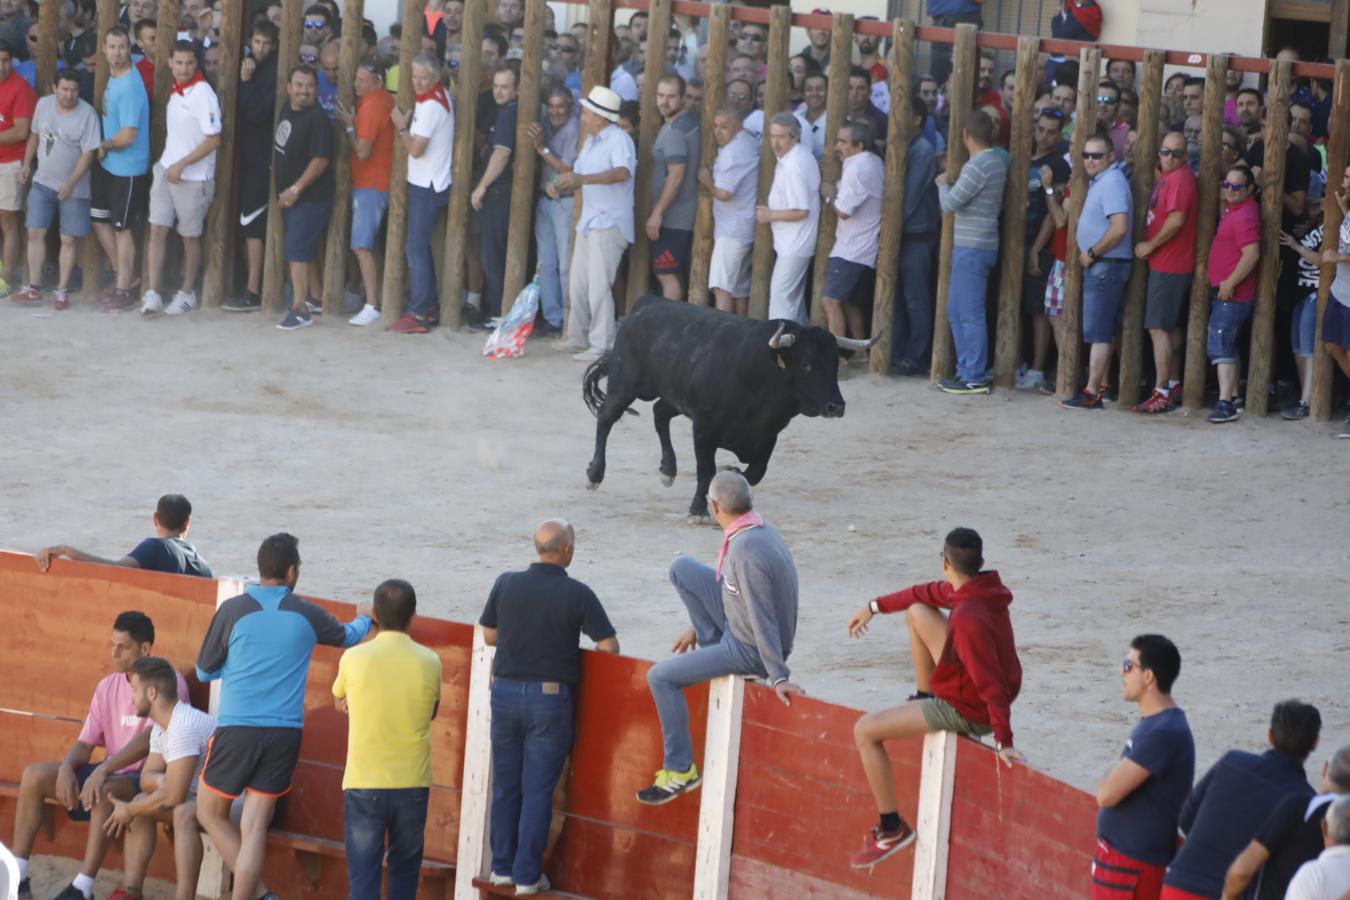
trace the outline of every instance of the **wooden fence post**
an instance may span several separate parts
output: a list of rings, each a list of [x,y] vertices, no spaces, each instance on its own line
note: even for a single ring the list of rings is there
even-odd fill
[[[708,286],[712,246],[714,241],[713,200],[710,192],[700,186],[695,223],[688,291],[689,302],[699,305],[711,305],[710,290]],[[710,77],[705,80],[703,107],[701,111],[701,148],[700,165],[711,167],[717,148],[713,132],[713,118],[725,101],[725,79],[721,77]],[[725,4],[711,5],[708,38],[708,55],[706,72],[725,72],[728,51],[728,38],[731,6]]]
[[[479,900],[480,891],[471,884],[474,878],[485,877],[488,864],[490,815],[492,782],[491,759],[491,672],[496,647],[486,645],[481,626],[475,626],[472,649],[459,826],[453,894],[454,900]]]
[[[670,25],[670,0],[652,0],[649,9],[643,88],[640,98],[638,153],[634,187],[634,226],[635,240],[628,252],[626,304],[624,309],[631,309],[636,300],[650,290],[650,240],[645,225],[652,209],[651,189],[654,146],[663,122],[656,105],[656,85],[665,72],[665,54]]]
[[[912,900],[940,900],[945,897],[948,855],[956,761],[960,740],[954,732],[940,731],[926,735],[924,739],[917,814],[915,818],[917,836],[911,890]]]
[[[396,144],[393,156],[387,219],[384,267],[381,287],[382,321],[392,324],[402,316],[405,304],[407,213],[408,184],[407,179],[408,155],[401,145]],[[424,20],[420,0],[402,0],[402,27],[399,52],[399,83],[396,102],[400,110],[411,112],[415,104],[415,92],[412,85],[412,59],[419,52]]]
[[[693,900],[718,900],[727,896],[729,886],[745,682],[739,674],[713,678],[710,682],[704,760],[704,782],[700,797],[699,822],[693,892]]]
[[[907,156],[913,118],[911,98],[915,45],[915,28],[913,22],[897,19],[892,24],[892,55],[889,68],[889,89],[891,95],[885,165],[885,185],[879,240],[872,322],[872,335],[880,335],[880,340],[870,350],[869,369],[872,374],[886,374],[889,370],[894,338],[892,327],[899,261],[902,242]]]
[[[1133,180],[1133,218],[1132,235],[1141,239],[1145,231],[1151,197],[1156,178],[1158,149],[1161,138],[1159,118],[1165,55],[1162,51],[1148,50],[1145,55],[1140,84]],[[1124,304],[1119,375],[1117,382],[1119,409],[1129,409],[1139,402],[1144,336],[1143,324],[1149,268],[1146,260],[1134,259]]]
[[[172,82],[171,60],[179,23],[179,0],[159,0],[157,11],[157,35],[162,35],[164,39],[156,41],[154,91],[149,98],[150,104],[151,141],[150,146],[151,171],[162,153],[165,141],[166,127],[166,107]]]
[[[61,16],[61,3],[48,2],[40,5],[38,22],[39,28],[38,44],[35,56],[36,67],[35,78],[35,88],[39,96],[44,96],[52,92],[58,49],[58,33]]]
[[[461,309],[466,270],[467,230],[455,223],[467,223],[475,153],[475,127],[482,70],[480,53],[461,53],[455,99],[455,142],[444,249],[445,267],[440,287],[441,323],[449,330],[458,330],[461,324]],[[464,9],[461,32],[462,46],[472,48],[481,46],[485,20],[485,3],[466,3]]]
[[[828,87],[824,152],[820,165],[822,183],[837,183],[841,177],[842,165],[835,139],[847,118],[849,80],[853,43],[854,21],[852,14],[834,13],[832,17],[831,38],[831,56],[828,71]],[[833,203],[827,203],[821,200],[810,302],[810,323],[816,325],[824,325],[825,316],[822,302],[830,252],[833,247],[838,219]],[[765,142],[767,143],[769,121],[765,119]],[[809,139],[803,134],[802,141]]]
[[[96,52],[94,106],[96,110],[102,110],[102,99],[109,77],[109,68],[103,48],[105,34],[118,24],[119,4],[109,0],[98,4],[98,17],[96,29]],[[82,289],[86,298],[97,298],[100,292],[104,257],[99,243],[92,234],[85,239],[81,259],[82,276],[83,280]],[[94,161],[93,166],[101,165],[100,161]]]
[[[1192,285],[1188,321],[1183,382],[1183,403],[1187,408],[1198,409],[1202,406],[1209,366],[1207,354],[1207,336],[1210,290],[1207,272],[1210,248],[1217,226],[1219,207],[1219,182],[1222,176],[1222,147],[1223,109],[1225,102],[1225,82],[1228,65],[1228,56],[1214,55],[1209,57],[1206,68],[1200,169],[1197,181],[1197,198],[1195,276]]]
[[[350,255],[350,232],[352,215],[351,196],[351,141],[339,132],[335,138],[335,192],[326,243],[325,262],[323,269],[322,299],[325,313],[335,317],[340,311],[347,281],[347,261]],[[345,0],[340,41],[338,103],[348,110],[355,110],[354,80],[359,59],[359,49],[364,7],[364,0]]]
[[[972,108],[977,65],[976,28],[973,24],[961,24],[956,27],[952,59],[953,67],[949,82],[950,113],[946,173],[948,185],[954,185],[968,157],[963,138],[964,123]],[[950,376],[954,367],[954,344],[946,313],[950,288],[952,259],[954,250],[954,215],[943,215],[940,241],[930,375],[934,381]]]
[[[1073,197],[1068,210],[1064,292],[1062,319],[1063,325],[1055,393],[1064,400],[1077,393],[1080,373],[1081,323],[1083,274],[1076,235],[1077,226],[1087,189],[1087,177],[1081,154],[1096,118],[1096,94],[1100,76],[1100,49],[1084,48],[1080,55],[1080,72],[1076,110],[1077,124],[1074,130],[1071,153],[1073,169],[1071,184]]]
[[[506,316],[519,293],[532,276],[527,270],[534,217],[534,198],[539,162],[528,134],[529,126],[538,123],[541,94],[542,61],[545,54],[543,20],[544,0],[527,0],[525,8],[525,40],[518,103],[516,149],[514,153],[506,261],[501,302],[501,315]]]
[[[1283,186],[1289,135],[1289,100],[1291,89],[1291,63],[1287,60],[1272,61],[1272,70],[1266,98],[1265,133],[1265,153],[1262,170],[1261,225],[1262,229],[1261,258],[1256,302],[1252,320],[1246,403],[1246,412],[1255,417],[1264,417],[1268,410],[1268,389],[1274,354],[1274,316],[1280,265],[1280,238],[1283,207]]]
[[[1015,372],[1021,349],[1022,295],[1027,246],[1026,215],[1034,122],[1032,108],[1035,99],[1039,41],[1036,37],[1021,37],[1018,41],[1015,71],[1015,93],[1010,144],[1010,160],[1004,196],[999,295],[994,360],[994,385],[1003,388],[1014,388]]]
[[[770,123],[774,114],[788,108],[788,77],[787,66],[791,11],[787,5],[772,6],[767,51],[768,76],[766,81],[764,110],[764,130],[760,159],[757,204],[766,205],[777,162],[768,135]],[[772,230],[770,225],[757,225],[752,255],[752,278],[749,317],[757,319],[767,319],[774,257]]]
[[[1332,201],[1323,203],[1324,224],[1322,250],[1337,251],[1339,230],[1344,217],[1333,197],[1347,163],[1347,155],[1350,151],[1350,60],[1338,59],[1335,64],[1335,78],[1332,97],[1329,144],[1326,161],[1327,189],[1333,195]],[[1322,265],[1319,283],[1317,309],[1317,326],[1313,372],[1313,385],[1310,405],[1313,418],[1321,423],[1331,417],[1334,368],[1324,346],[1321,325],[1335,271],[1335,265]]]
[[[284,287],[287,276],[287,268],[284,258],[284,228],[278,198],[275,167],[272,168],[270,182],[264,252],[264,267],[262,283],[262,311],[265,316],[274,316],[284,308]],[[273,133],[283,111],[289,104],[287,89],[289,80],[288,73],[297,62],[303,23],[304,0],[282,0],[283,12],[277,54],[277,87],[275,113],[272,128]],[[271,143],[274,134],[269,134],[264,138]]]
[[[205,228],[203,244],[203,274],[202,303],[205,308],[218,308],[223,301],[233,266],[234,228],[233,219],[236,167],[235,154],[238,137],[236,133],[238,117],[236,106],[245,10],[241,4],[228,3],[223,6],[220,33],[219,75],[216,91],[221,113],[221,143],[217,151],[217,166],[215,176],[215,192]]]

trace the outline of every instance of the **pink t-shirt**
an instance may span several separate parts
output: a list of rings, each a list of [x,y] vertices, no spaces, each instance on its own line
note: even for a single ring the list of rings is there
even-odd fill
[[[116,754],[143,730],[151,726],[151,719],[136,716],[132,690],[128,675],[114,672],[101,680],[95,689],[84,725],[78,740],[89,745],[104,747],[109,756]],[[179,701],[186,703],[189,699],[187,685],[180,672],[177,677]],[[119,771],[119,774],[139,771],[143,763],[138,762]]]

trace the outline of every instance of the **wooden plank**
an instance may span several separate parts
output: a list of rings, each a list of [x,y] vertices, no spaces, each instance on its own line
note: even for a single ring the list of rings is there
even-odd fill
[[[178,31],[180,0],[158,0],[156,53],[154,61],[155,71],[153,95],[149,98],[151,106],[151,167],[158,161],[164,147],[166,128],[166,106],[172,82],[171,58]]]
[[[1141,239],[1145,232],[1150,200],[1156,179],[1158,152],[1162,135],[1159,125],[1164,59],[1163,51],[1147,50],[1140,81],[1135,153],[1133,164],[1133,235]],[[1129,409],[1139,402],[1143,346],[1145,338],[1143,326],[1149,266],[1146,260],[1134,259],[1124,302],[1119,375],[1117,382],[1119,409]]]
[[[947,863],[958,739],[955,733],[943,731],[926,735],[924,739],[923,763],[916,828],[915,859],[911,897],[915,900],[938,900],[946,894]]]
[[[821,161],[821,179],[823,183],[837,184],[841,176],[842,162],[836,144],[836,137],[847,119],[848,94],[853,42],[853,15],[844,13],[834,13],[832,18],[831,39],[831,59],[827,74],[829,78],[826,111],[826,128],[824,157]],[[811,325],[824,326],[823,292],[828,269],[828,258],[834,244],[838,219],[833,203],[821,202],[809,311]],[[767,143],[769,122],[765,120],[765,142]],[[809,140],[808,136],[803,134],[802,141]]]
[[[273,167],[270,182],[261,297],[263,315],[274,316],[285,309],[284,293],[287,271],[283,250],[284,228],[278,198],[275,167]],[[298,58],[303,19],[304,0],[282,0],[282,24],[277,49],[277,91],[273,131],[282,112],[289,104],[287,89],[291,64],[287,62]],[[273,135],[268,135],[266,139],[270,142]]]
[[[39,27],[38,42],[34,59],[36,64],[35,83],[36,90],[39,96],[44,96],[52,92],[53,81],[58,53],[58,33],[61,17],[61,4],[48,2],[40,5],[38,23]]]
[[[397,321],[403,314],[405,300],[407,213],[408,184],[407,180],[408,158],[406,151],[396,142],[392,168],[388,206],[384,265],[381,284],[382,318],[387,325]],[[403,0],[399,61],[400,76],[397,103],[399,109],[411,111],[415,104],[415,94],[412,84],[412,59],[419,51],[424,19],[420,0]]]
[[[486,875],[489,862],[487,837],[490,824],[491,784],[491,705],[490,688],[492,664],[496,649],[485,643],[481,627],[475,627],[474,633],[470,681],[469,713],[465,736],[465,756],[454,892],[455,900],[478,900],[478,892],[471,882],[474,878]]]
[[[688,302],[704,306],[712,304],[711,292],[708,286],[712,248],[714,239],[713,198],[708,190],[700,186],[695,222],[688,291]],[[701,114],[701,165],[711,168],[717,148],[713,131],[713,118],[725,101],[725,81],[721,78],[708,78],[704,86],[704,99]],[[725,72],[728,51],[728,39],[731,7],[726,4],[712,5],[709,23],[707,72]]]
[[[98,16],[96,28],[97,42],[95,73],[94,106],[96,110],[102,109],[102,99],[109,76],[109,68],[103,46],[103,36],[118,24],[119,4],[115,2],[98,3]],[[101,276],[104,270],[104,256],[98,241],[91,236],[85,239],[81,259],[81,266],[83,274],[83,293],[86,298],[97,299],[101,288]],[[109,260],[108,267],[110,271],[113,261]],[[96,166],[101,163],[94,161]]]
[[[335,137],[336,154],[333,163],[335,175],[335,188],[324,257],[322,298],[325,315],[337,316],[340,312],[347,280],[352,209],[351,202],[351,183],[352,141],[339,130]],[[359,58],[364,0],[344,0],[340,46],[338,89],[338,102],[346,109],[355,111],[354,80]]]
[[[1329,143],[1326,161],[1328,199],[1323,202],[1324,225],[1322,251],[1337,251],[1339,230],[1344,217],[1334,197],[1348,161],[1347,154],[1350,150],[1350,60],[1338,59],[1336,63],[1332,102]],[[1325,348],[1322,335],[1322,321],[1335,271],[1335,265],[1322,265],[1318,291],[1315,351],[1312,376],[1313,384],[1310,406],[1314,420],[1325,423],[1331,416],[1335,368]]]
[[[902,241],[907,154],[911,136],[915,29],[912,21],[896,19],[892,26],[892,54],[889,67],[889,88],[891,97],[885,165],[885,185],[877,263],[871,334],[881,336],[870,352],[869,371],[881,375],[888,373],[894,338],[892,326],[898,281],[897,277]]]
[[[649,291],[651,242],[646,230],[646,224],[652,207],[651,190],[654,145],[663,122],[656,105],[656,86],[665,71],[665,52],[670,26],[670,0],[652,0],[649,10],[649,23],[644,64],[645,76],[640,101],[640,122],[638,141],[638,159],[634,185],[634,211],[635,241],[628,251],[628,277],[625,310],[631,309],[636,300]]]
[[[957,28],[952,58],[953,68],[949,83],[950,120],[946,156],[947,183],[954,185],[968,157],[963,138],[964,122],[971,110],[977,70],[976,29],[973,24],[959,24]],[[950,376],[954,369],[954,344],[946,313],[951,280],[951,270],[954,247],[954,215],[943,215],[940,241],[930,374],[934,381]]]
[[[698,842],[693,895],[696,900],[714,900],[726,896],[730,879],[732,837],[734,825],[740,749],[741,725],[745,687],[745,680],[736,674],[713,679],[709,689],[708,713],[700,804]]]
[[[1331,0],[1331,9],[1327,57],[1337,61],[1346,56],[1347,50],[1347,35],[1350,31],[1350,0]]]
[[[1018,42],[1015,73],[1015,93],[1010,144],[1010,161],[1005,188],[999,293],[994,360],[994,385],[1003,388],[1013,388],[1017,363],[1021,352],[1022,291],[1027,249],[1025,224],[1034,121],[1032,107],[1037,89],[1038,39],[1034,37],[1021,37]]]
[[[448,223],[467,223],[474,165],[475,143],[475,124],[482,73],[481,58],[478,53],[461,53],[455,108],[456,126],[448,216]],[[465,228],[447,226],[444,247],[445,268],[440,291],[441,322],[447,329],[456,330],[461,326],[461,310],[465,281],[467,243]],[[464,47],[477,47],[481,45],[485,20],[485,3],[465,3],[461,34]]]
[[[1183,404],[1189,409],[1198,409],[1202,406],[1209,367],[1207,352],[1207,333],[1210,302],[1210,289],[1207,270],[1211,243],[1217,227],[1220,200],[1218,184],[1223,175],[1222,148],[1223,109],[1225,101],[1225,81],[1230,57],[1222,55],[1209,56],[1206,68],[1200,171],[1197,180],[1197,201],[1195,274],[1190,298],[1183,382]]]
[[[545,55],[543,20],[544,0],[527,0],[525,7],[525,41],[518,104],[516,147],[525,149],[513,152],[513,168],[506,262],[500,312],[504,317],[531,276],[527,269],[533,228],[535,188],[539,162],[528,134],[529,127],[538,122],[541,96],[542,60]]]
[[[759,205],[766,205],[777,162],[768,137],[769,124],[774,114],[788,107],[788,75],[787,66],[791,11],[787,5],[772,6],[768,39],[768,74],[766,82],[764,109],[764,133],[762,142],[757,199]],[[749,317],[762,320],[767,318],[774,257],[772,231],[770,225],[757,225],[752,256],[752,276]]]
[[[1099,78],[1101,51],[1094,47],[1081,50],[1076,116],[1078,125],[1074,130],[1071,153],[1073,169],[1071,184],[1073,198],[1068,210],[1064,292],[1061,339],[1056,387],[1056,393],[1062,400],[1073,396],[1079,389],[1081,343],[1081,322],[1083,275],[1076,235],[1077,226],[1087,189],[1087,180],[1082,153],[1091,129],[1088,124],[1096,121],[1096,95]]]
[[[218,162],[215,175],[215,191],[205,227],[203,245],[204,268],[201,297],[204,308],[218,308],[223,301],[232,279],[234,238],[235,231],[233,217],[236,171],[238,74],[240,65],[245,11],[241,4],[226,3],[223,8],[220,30],[220,48],[219,71],[224,75],[218,79],[216,91],[221,113],[222,136],[217,153]]]

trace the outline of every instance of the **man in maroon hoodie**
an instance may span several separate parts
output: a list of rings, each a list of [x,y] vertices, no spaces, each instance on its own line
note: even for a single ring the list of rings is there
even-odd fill
[[[869,832],[864,847],[850,860],[854,868],[868,868],[913,842],[916,834],[898,814],[891,764],[883,742],[947,730],[979,738],[993,732],[998,757],[1008,766],[1024,758],[1014,747],[1009,710],[1020,690],[1022,676],[1008,610],[1013,598],[995,571],[983,571],[982,538],[971,528],[955,528],[946,537],[942,554],[944,580],[920,584],[873,600],[850,618],[849,636],[861,637],[875,614],[905,613],[917,690],[904,705],[863,716],[855,727],[855,740],[880,816],[880,824]]]

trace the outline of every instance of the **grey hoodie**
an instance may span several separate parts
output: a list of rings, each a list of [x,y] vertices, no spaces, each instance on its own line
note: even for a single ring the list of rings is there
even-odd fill
[[[731,537],[722,568],[722,593],[728,628],[737,640],[747,647],[756,649],[771,685],[790,678],[786,661],[791,652],[797,623],[798,583],[794,562],[787,547],[778,533],[770,524],[746,529]]]

